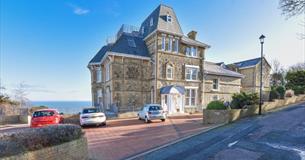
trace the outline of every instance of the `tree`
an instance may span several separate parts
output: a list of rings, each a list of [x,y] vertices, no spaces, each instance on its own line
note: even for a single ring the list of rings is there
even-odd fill
[[[22,106],[22,107],[27,105],[29,101],[28,97],[27,99],[28,91],[27,93],[28,84],[27,86],[24,82],[20,82],[22,83],[18,84],[16,88],[14,89],[13,90],[15,100],[19,102],[20,106]]]
[[[297,64],[290,66],[288,70],[293,72],[296,71],[300,71],[305,70],[305,63],[297,63]]]
[[[298,15],[303,14],[305,13],[304,10],[305,12],[305,0],[280,0],[280,7],[282,10],[282,14],[286,16],[288,17],[286,18],[290,18],[290,17]]]
[[[271,81],[273,86],[275,86],[284,85],[285,81],[284,82],[284,77],[285,71],[283,67],[278,60],[277,61],[276,59],[272,61],[272,71],[273,71],[271,75]]]
[[[280,0],[280,7],[282,11],[282,14],[286,16],[288,18],[302,14],[305,14],[305,0]],[[305,39],[305,33],[300,33],[298,34],[301,40],[304,39]],[[303,21],[301,25],[305,30],[305,21]]]
[[[302,70],[298,71],[288,71],[286,77],[285,77],[287,82],[286,87],[286,88],[294,90],[294,91],[296,95],[300,94],[304,94],[305,92],[305,70]]]

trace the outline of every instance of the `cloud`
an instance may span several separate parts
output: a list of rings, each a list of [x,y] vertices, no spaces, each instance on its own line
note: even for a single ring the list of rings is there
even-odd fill
[[[89,13],[91,11],[88,9],[86,9],[73,4],[69,4],[67,5],[73,9],[73,13],[77,15],[84,15]]]

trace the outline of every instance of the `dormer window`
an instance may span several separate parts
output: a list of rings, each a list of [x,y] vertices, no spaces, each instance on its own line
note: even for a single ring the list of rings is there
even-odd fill
[[[136,47],[136,45],[134,39],[128,39],[128,45],[131,47]]]
[[[167,15],[167,22],[172,22],[172,17],[169,15]]]
[[[150,21],[150,26],[153,26],[153,18],[151,18]]]
[[[142,26],[141,31],[142,34],[144,34],[144,26]]]

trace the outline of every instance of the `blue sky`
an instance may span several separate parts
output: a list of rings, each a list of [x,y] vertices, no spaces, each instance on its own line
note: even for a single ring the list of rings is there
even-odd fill
[[[212,46],[206,53],[207,60],[216,62],[223,61],[227,63],[258,57],[260,53],[258,37],[262,34],[266,35],[265,44],[265,53],[268,60],[278,59],[285,67],[296,63],[305,61],[304,40],[299,40],[296,33],[305,32],[299,23],[305,19],[304,15],[286,20],[279,9],[278,0],[225,0],[221,1],[209,0],[165,0],[161,1],[147,0],[143,1],[135,0],[77,0],[54,0],[50,1],[32,0],[1,0],[0,46],[1,56],[0,67],[1,84],[5,86],[8,93],[20,82],[25,82],[29,87],[29,100],[91,100],[90,83],[90,73],[86,67],[89,61],[105,43],[106,38],[114,35],[122,24],[129,24],[137,26],[161,3],[172,6],[176,13],[183,31],[185,35],[191,30],[197,30],[199,40]]]

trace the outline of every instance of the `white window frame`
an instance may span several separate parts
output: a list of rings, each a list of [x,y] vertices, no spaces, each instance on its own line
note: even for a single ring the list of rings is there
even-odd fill
[[[107,63],[106,66],[106,81],[109,81],[110,79],[110,63]]]
[[[219,90],[219,78],[214,78],[216,79],[212,79],[212,90],[217,91]],[[214,87],[214,83],[216,86],[218,88],[215,89]],[[217,80],[217,83],[215,84],[214,81],[215,80]]]
[[[187,94],[187,90],[189,90],[189,94],[190,94],[188,98],[187,95],[186,93],[185,95],[185,106],[188,107],[192,107],[196,106],[197,102],[198,92],[198,87],[185,87],[185,91]],[[193,95],[192,94],[192,90],[194,90],[195,96],[194,95],[195,101],[194,99],[194,104],[192,104],[192,99]]]
[[[187,57],[188,56],[191,57],[191,48],[190,47],[186,47],[185,53]]]
[[[102,82],[102,72],[101,68],[97,68],[96,71],[96,82],[98,83]]]
[[[173,51],[176,53],[178,53],[179,49],[179,39],[175,38],[174,41],[174,46]]]
[[[173,79],[173,74],[174,70],[172,65],[168,64],[166,67],[166,78],[169,79]],[[171,73],[168,73],[168,69],[172,70],[171,71]]]
[[[100,88],[98,89],[97,90],[97,103],[100,104],[100,98],[103,97],[102,89]]]
[[[168,14],[167,15],[167,22],[173,23],[172,22],[172,16]]]
[[[190,81],[196,81],[198,80],[199,66],[187,65],[185,65],[185,80]],[[196,77],[197,78],[193,79],[193,75],[195,71],[193,70],[196,70]],[[190,76],[189,80],[187,74],[188,76],[188,73]],[[188,72],[189,71],[191,72]]]
[[[191,56],[193,57],[197,57],[198,53],[197,55],[197,47],[193,47],[193,45],[190,50],[191,50]]]
[[[172,46],[173,39],[174,38],[170,37],[168,39],[169,43],[168,41],[168,49],[166,50],[171,51],[172,51],[173,47]]]
[[[163,50],[164,52],[166,44],[166,40],[165,35],[162,35],[161,44],[161,50]]]

